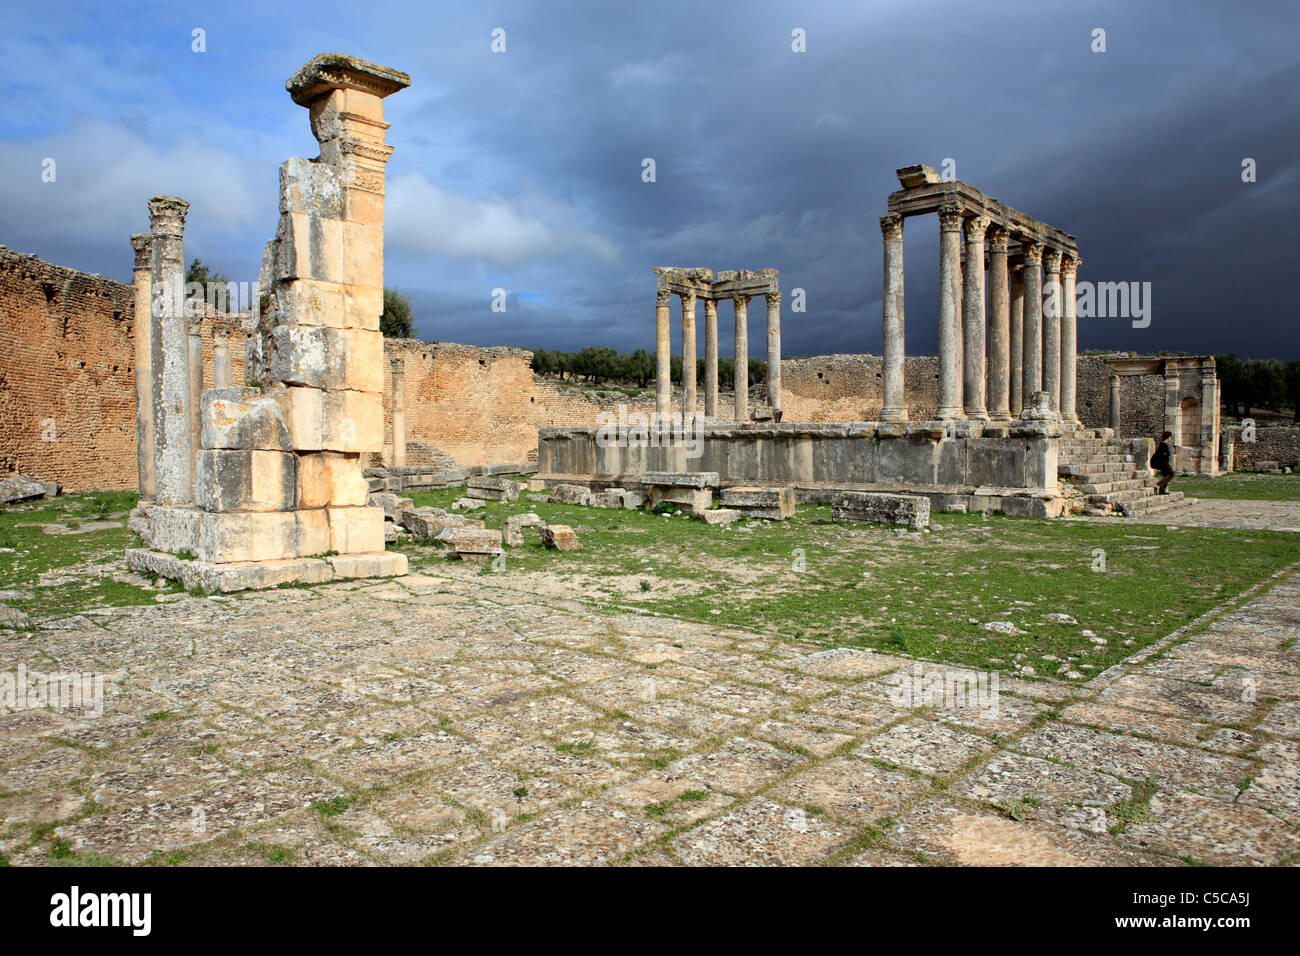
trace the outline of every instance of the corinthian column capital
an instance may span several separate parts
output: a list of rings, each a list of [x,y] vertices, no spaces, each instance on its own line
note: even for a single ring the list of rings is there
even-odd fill
[[[1049,248],[1043,254],[1042,260],[1045,271],[1051,274],[1055,274],[1059,273],[1062,259],[1062,254],[1060,250],[1053,248]]]
[[[938,213],[941,231],[946,232],[960,231],[962,223],[962,214],[961,207],[954,203],[947,203],[939,208]]]
[[[986,232],[990,224],[990,219],[985,216],[977,215],[965,219],[965,238],[968,243],[979,243],[984,241]]]
[[[901,240],[903,236],[903,218],[900,214],[894,213],[879,218],[883,237],[887,241],[892,241]]]
[[[986,235],[986,243],[990,252],[1003,253],[1007,252],[1008,242],[1008,238],[1006,229],[1000,225],[994,224],[988,228]]]

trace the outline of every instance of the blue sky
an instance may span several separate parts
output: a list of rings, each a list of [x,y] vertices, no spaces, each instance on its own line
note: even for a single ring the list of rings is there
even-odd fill
[[[956,159],[957,178],[1079,237],[1083,280],[1152,282],[1152,326],[1138,330],[1117,319],[1081,323],[1080,346],[1300,357],[1293,285],[1300,237],[1300,15],[1296,3],[929,3],[736,3],[487,3],[59,4],[8,9],[0,44],[7,68],[0,84],[0,243],[63,265],[130,279],[129,233],[147,229],[146,198],[168,192],[191,200],[186,250],[237,279],[254,280],[263,243],[275,233],[278,165],[290,155],[316,156],[305,113],[284,92],[284,80],[316,52],[346,52],[409,72],[413,86],[387,100],[390,144],[385,280],[412,296],[421,338],[489,345],[653,347],[654,265],[779,269],[786,293],[785,354],[880,351],[880,216],[900,165]],[[933,352],[938,235],[934,221],[908,220],[906,247],[908,351]],[[788,312],[792,288],[805,289],[807,313]],[[1256,159],[1258,182],[1241,183],[1242,158]],[[509,291],[507,312],[490,311],[493,288]],[[43,158],[57,160],[56,182],[40,182]],[[656,159],[657,182],[641,182],[643,158]],[[506,53],[491,52],[491,31],[506,29]],[[791,51],[792,29],[806,30],[807,53]],[[1090,51],[1095,27],[1106,29],[1107,52]],[[193,29],[206,30],[206,53],[191,52]],[[720,339],[730,340],[730,309],[722,307]],[[761,354],[761,323],[754,323],[751,354]]]

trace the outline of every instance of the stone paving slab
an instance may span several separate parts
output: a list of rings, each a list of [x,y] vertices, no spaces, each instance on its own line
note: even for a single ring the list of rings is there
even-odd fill
[[[32,709],[0,714],[0,852],[14,865],[47,865],[56,856],[135,863],[346,865],[1075,865],[1288,864],[1300,859],[1300,578],[1293,569],[1197,630],[1175,636],[1082,685],[1004,677],[994,706],[913,706],[896,692],[918,666],[935,675],[952,668],[851,648],[837,648],[629,612],[598,614],[583,606],[437,573],[220,598],[194,597],[48,622],[34,639],[19,631],[0,631],[0,667],[100,672],[107,680],[103,714]]]

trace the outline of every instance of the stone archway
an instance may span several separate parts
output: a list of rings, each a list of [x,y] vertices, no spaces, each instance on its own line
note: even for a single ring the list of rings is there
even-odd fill
[[[1201,442],[1201,403],[1193,397],[1187,397],[1179,404],[1178,426],[1175,440],[1177,448],[1176,465],[1178,471],[1196,473],[1200,471]]]

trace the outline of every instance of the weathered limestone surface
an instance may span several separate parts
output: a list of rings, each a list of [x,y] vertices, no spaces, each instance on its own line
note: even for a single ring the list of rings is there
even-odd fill
[[[175,562],[151,556],[135,559],[223,590],[277,583],[405,573],[405,557],[384,554],[386,510],[394,519],[410,501],[395,498],[383,507],[368,507],[369,484],[362,473],[361,454],[383,450],[383,339],[377,325],[382,307],[384,168],[392,149],[385,144],[382,98],[410,84],[407,75],[344,55],[329,54],[312,59],[285,84],[295,102],[307,108],[320,151],[319,159],[290,158],[280,169],[280,217],[275,239],[265,247],[261,277],[263,292],[244,372],[258,386],[231,388],[224,335],[214,335],[214,388],[203,392],[198,317],[191,320],[187,339],[179,292],[184,260],[181,237],[187,204],[167,196],[151,199],[153,286],[158,304],[152,337],[155,466],[159,507],[143,504],[130,519],[150,550],[171,552]],[[394,408],[397,446],[403,446],[399,387]]]
[[[505,502],[517,500],[520,492],[520,484],[512,479],[494,475],[475,475],[468,480],[466,495],[472,498]]]
[[[550,524],[543,527],[541,533],[543,545],[549,549],[565,551],[579,550],[581,546],[576,535],[570,526],[559,524]]]
[[[901,525],[914,530],[926,528],[929,524],[930,502],[927,497],[915,495],[901,495],[855,492],[845,492],[836,496],[832,511],[832,521]]]
[[[722,508],[739,510],[749,517],[762,518],[773,520],[784,520],[794,515],[796,503],[793,485],[774,487],[752,487],[738,486],[723,489],[721,497]]]
[[[582,505],[589,504],[591,500],[591,490],[585,486],[563,483],[558,483],[550,489],[550,500],[564,504],[577,504]]]

